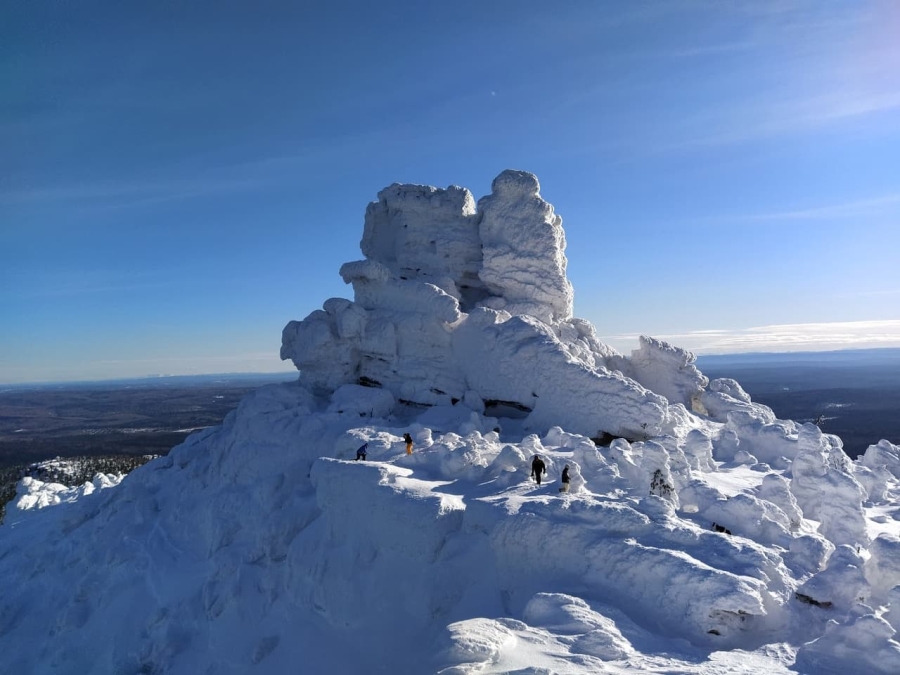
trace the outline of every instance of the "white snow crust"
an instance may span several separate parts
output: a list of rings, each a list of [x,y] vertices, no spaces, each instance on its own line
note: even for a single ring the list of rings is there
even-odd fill
[[[446,675],[505,673],[883,674],[900,672],[900,523],[900,447],[883,440],[854,462],[845,457],[839,438],[777,416],[731,380],[707,380],[690,352],[646,336],[629,358],[601,343],[590,323],[572,316],[573,290],[567,278],[562,220],[540,196],[536,176],[505,170],[478,202],[467,189],[394,184],[367,207],[360,259],[339,270],[355,297],[327,299],[321,309],[284,327],[281,353],[301,371],[296,382],[267,386],[246,397],[220,426],[195,433],[168,454],[120,478],[103,476],[80,489],[24,480],[0,530],[0,655],[9,673],[439,673]],[[541,486],[529,477],[536,453],[548,467]],[[560,492],[563,467],[569,466],[570,490]],[[368,443],[367,461],[354,461],[361,444]],[[414,438],[413,453],[407,454],[404,432]]]

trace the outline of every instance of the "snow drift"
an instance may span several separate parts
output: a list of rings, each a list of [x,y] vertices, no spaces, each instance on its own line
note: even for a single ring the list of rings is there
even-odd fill
[[[753,401],[734,380],[707,380],[688,351],[646,336],[629,357],[600,342],[591,324],[574,316],[561,219],[541,196],[537,178],[522,171],[504,171],[478,202],[466,188],[391,185],[367,208],[360,260],[346,263],[339,273],[353,289],[353,299],[331,298],[305,319],[286,324],[280,353],[300,370],[297,382],[264,387],[246,398],[220,427],[206,430],[115,484],[104,478],[77,493],[37,484],[24,485],[0,532],[0,573],[6,582],[0,612],[0,645],[8,672],[89,673],[397,672],[458,674],[475,673],[711,672],[896,673],[900,667],[898,640],[900,448],[884,440],[854,463],[842,452],[840,439],[785,419]],[[530,479],[531,458],[541,455],[548,469],[541,486]],[[570,491],[559,491],[562,467],[569,465]],[[368,461],[355,461],[357,447],[368,442]],[[405,432],[414,438],[414,453],[405,453]]]

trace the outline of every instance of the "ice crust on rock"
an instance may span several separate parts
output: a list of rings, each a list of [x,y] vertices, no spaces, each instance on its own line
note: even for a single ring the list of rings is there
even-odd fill
[[[706,380],[690,352],[646,336],[628,357],[602,343],[591,323],[573,316],[561,222],[531,174],[507,170],[480,201],[465,189],[392,184],[366,209],[362,256],[339,269],[354,298],[331,298],[304,319],[284,326],[281,354],[300,370],[297,381],[262,388],[246,397],[219,427],[205,430],[121,480],[73,489],[25,481],[0,530],[0,651],[9,672],[106,673],[291,672],[391,672],[460,674],[641,672],[895,675],[899,670],[900,524],[900,447],[883,440],[851,463],[836,436],[778,417],[730,379]],[[536,453],[548,468],[540,487],[529,476]],[[569,465],[570,491],[559,491],[565,465]],[[404,432],[414,437],[414,453],[406,455]],[[361,444],[368,443],[367,460],[354,461]]]

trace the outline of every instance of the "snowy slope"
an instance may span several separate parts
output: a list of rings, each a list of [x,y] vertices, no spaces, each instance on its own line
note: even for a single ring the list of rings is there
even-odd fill
[[[882,440],[855,463],[842,454],[840,439],[777,417],[730,380],[707,381],[688,352],[649,337],[628,357],[599,342],[591,324],[573,317],[561,219],[540,196],[536,177],[522,172],[504,172],[481,201],[459,187],[390,186],[367,209],[361,261],[345,264],[340,273],[354,289],[354,300],[328,299],[321,310],[284,328],[282,354],[301,370],[298,382],[266,386],[246,398],[221,426],[195,434],[179,447],[102,490],[61,494],[54,486],[30,482],[0,528],[0,650],[4,672],[17,673],[716,673],[900,673],[900,524],[900,448]],[[528,476],[533,455],[541,455],[548,473],[540,487]],[[561,472],[570,466],[571,492],[559,492]],[[353,461],[362,443],[368,442],[368,461]],[[405,454],[404,432],[416,441],[412,455]]]

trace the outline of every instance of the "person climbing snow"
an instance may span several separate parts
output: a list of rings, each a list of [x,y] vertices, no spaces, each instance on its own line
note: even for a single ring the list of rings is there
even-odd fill
[[[533,477],[538,485],[542,484],[541,483],[541,476],[546,470],[545,464],[538,455],[535,455],[532,462],[531,469],[531,477]]]
[[[354,461],[358,461],[361,459],[365,462],[367,455],[367,447],[368,443],[364,443],[361,447],[357,449],[356,454],[356,460]]]
[[[569,470],[569,466],[570,465],[566,464],[563,470],[561,477],[561,486],[558,492],[565,493],[569,492],[570,484]]]
[[[412,454],[413,440],[408,432],[404,434],[404,440],[406,444],[406,454],[408,455]]]

